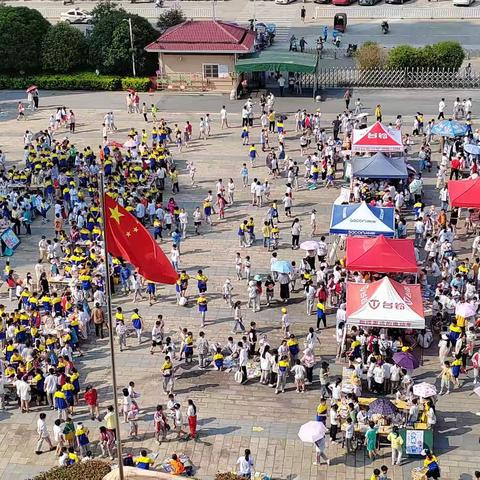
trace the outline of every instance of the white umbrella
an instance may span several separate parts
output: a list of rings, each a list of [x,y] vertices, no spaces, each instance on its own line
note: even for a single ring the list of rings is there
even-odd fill
[[[423,382],[418,384],[414,384],[413,389],[413,394],[420,397],[424,398],[428,398],[436,395],[437,394],[437,390],[435,386],[426,382]]]
[[[324,437],[327,430],[323,422],[314,421],[310,421],[305,424],[301,426],[298,435],[302,442],[310,443],[314,443]]]
[[[368,117],[368,113],[361,113],[355,117],[357,118],[355,119],[361,119],[367,117]]]
[[[131,139],[124,143],[124,147],[127,148],[135,148],[137,146],[137,142],[135,140]]]
[[[317,250],[319,246],[319,244],[317,241],[311,240],[307,240],[309,241],[305,241],[300,244],[300,248],[307,251],[313,250]]]

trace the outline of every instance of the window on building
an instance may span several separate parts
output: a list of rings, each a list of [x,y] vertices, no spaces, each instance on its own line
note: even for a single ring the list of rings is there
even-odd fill
[[[219,76],[219,65],[217,64],[204,64],[203,66],[203,70],[204,78],[218,78]]]

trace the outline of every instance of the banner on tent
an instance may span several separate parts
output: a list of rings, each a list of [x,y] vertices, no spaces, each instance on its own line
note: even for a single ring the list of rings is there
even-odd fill
[[[366,236],[370,236],[383,235],[387,237],[393,237],[395,232],[394,227],[394,208],[388,207],[372,207],[365,204],[365,203],[350,205],[334,205],[331,218],[330,233],[333,234],[347,235],[352,234]]]

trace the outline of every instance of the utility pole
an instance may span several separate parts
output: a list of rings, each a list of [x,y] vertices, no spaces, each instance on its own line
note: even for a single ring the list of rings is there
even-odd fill
[[[132,66],[132,72],[134,77],[136,77],[135,57],[134,48],[134,43],[132,25],[132,21],[130,17],[128,19],[124,19],[124,21],[128,21],[129,27],[130,44],[131,48]]]

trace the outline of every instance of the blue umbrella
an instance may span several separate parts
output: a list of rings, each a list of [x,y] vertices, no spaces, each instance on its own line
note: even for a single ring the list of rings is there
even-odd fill
[[[280,273],[289,273],[293,271],[293,267],[289,261],[282,260],[278,261],[277,261],[272,265],[271,270]]]
[[[468,144],[464,146],[464,151],[473,155],[480,155],[480,146],[473,144]]]
[[[448,120],[444,120],[436,124],[432,128],[432,134],[438,135],[440,136],[452,138],[465,135],[467,131],[467,127],[459,122],[455,120],[450,119]]]

